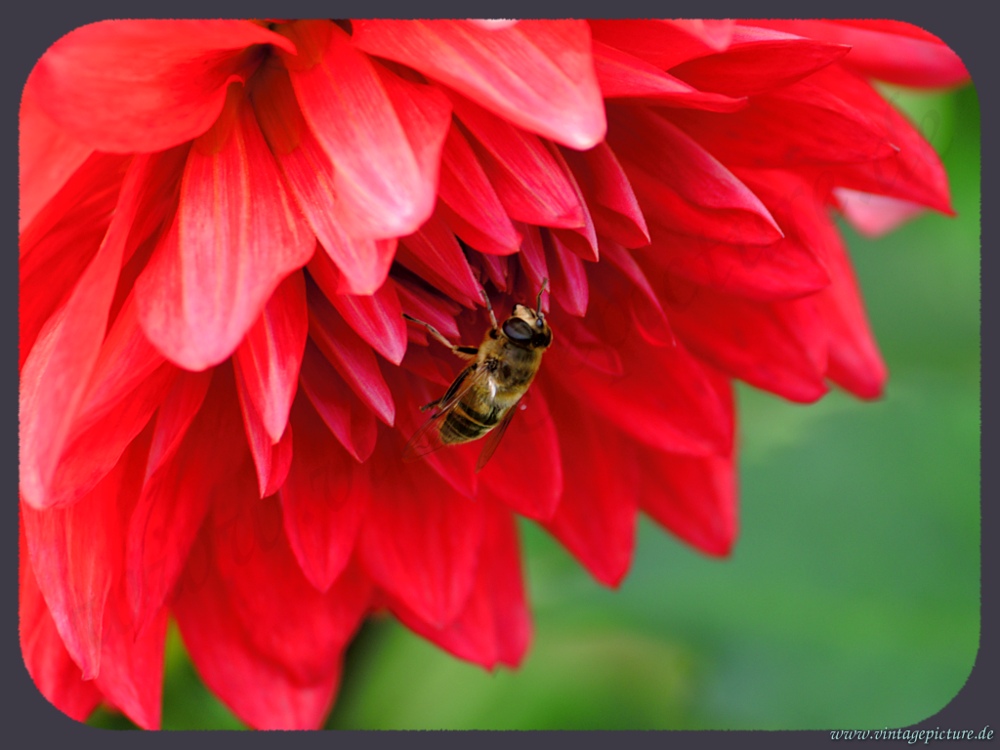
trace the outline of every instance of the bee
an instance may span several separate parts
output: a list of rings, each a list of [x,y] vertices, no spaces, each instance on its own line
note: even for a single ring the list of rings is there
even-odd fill
[[[430,335],[446,346],[458,357],[474,361],[462,370],[442,397],[421,407],[421,412],[434,408],[434,413],[415,433],[404,449],[403,460],[412,461],[443,446],[461,444],[484,438],[485,442],[477,462],[476,471],[481,470],[492,456],[500,442],[520,402],[538,372],[544,351],[551,345],[553,336],[541,309],[542,294],[547,287],[547,279],[543,279],[534,310],[522,304],[515,304],[511,314],[502,325],[498,324],[486,292],[482,290],[491,325],[478,347],[454,345],[430,324],[416,319],[404,313],[404,318],[423,326]]]

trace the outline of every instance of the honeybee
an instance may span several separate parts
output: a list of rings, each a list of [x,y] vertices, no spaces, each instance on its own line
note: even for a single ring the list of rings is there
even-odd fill
[[[477,462],[476,471],[481,470],[493,455],[513,416],[539,369],[543,353],[552,344],[552,332],[544,317],[541,307],[542,294],[547,287],[547,279],[543,279],[534,309],[515,303],[511,315],[499,326],[486,293],[482,290],[491,325],[479,347],[454,345],[431,325],[404,313],[404,318],[425,327],[429,334],[446,346],[458,357],[474,361],[461,371],[442,397],[421,407],[421,411],[435,410],[429,419],[417,430],[404,449],[403,460],[412,461],[443,446],[470,442],[485,437],[486,441]]]

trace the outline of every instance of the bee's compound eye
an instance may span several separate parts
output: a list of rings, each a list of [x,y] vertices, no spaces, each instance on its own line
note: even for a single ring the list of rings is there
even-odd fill
[[[505,321],[503,325],[503,331],[511,340],[522,342],[526,342],[531,340],[533,333],[529,324],[520,318],[512,318]]]

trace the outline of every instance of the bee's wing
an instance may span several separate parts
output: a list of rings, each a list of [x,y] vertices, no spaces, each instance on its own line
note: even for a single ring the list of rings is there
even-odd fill
[[[439,426],[468,392],[489,376],[489,372],[485,368],[477,369],[477,365],[473,363],[464,369],[456,378],[442,399],[435,407],[434,413],[417,429],[404,448],[402,456],[404,461],[411,462],[439,449],[446,444],[441,441]]]
[[[476,468],[477,473],[483,468],[493,455],[500,443],[512,419],[514,414],[518,409],[521,402],[520,400],[510,407],[499,422],[494,429],[490,431],[484,439],[484,445],[477,461]]]

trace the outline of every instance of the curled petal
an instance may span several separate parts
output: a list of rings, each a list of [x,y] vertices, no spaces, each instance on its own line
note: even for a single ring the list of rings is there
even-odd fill
[[[590,57],[590,34],[585,21],[576,20],[525,20],[509,28],[484,30],[469,22],[455,20],[379,21],[355,21],[353,38],[356,45],[367,52],[401,62],[449,86],[522,128],[576,149],[590,148],[604,138],[606,126],[601,98]]]
[[[229,81],[245,78],[255,61],[254,45],[273,44],[292,53],[295,49],[286,39],[257,24],[235,20],[117,20],[94,23],[75,30],[55,43],[36,66],[30,77],[38,92],[40,104],[52,118],[76,138],[99,150],[119,153],[159,151],[192,139],[206,132],[222,111]]]

